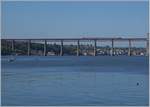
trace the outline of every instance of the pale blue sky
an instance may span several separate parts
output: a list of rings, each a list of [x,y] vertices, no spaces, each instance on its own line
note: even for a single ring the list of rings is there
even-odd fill
[[[2,38],[63,38],[67,38],[90,37],[112,37],[116,36],[127,37],[146,37],[146,33],[148,32],[148,2],[99,2],[43,2],[12,2],[8,1],[2,3]]]

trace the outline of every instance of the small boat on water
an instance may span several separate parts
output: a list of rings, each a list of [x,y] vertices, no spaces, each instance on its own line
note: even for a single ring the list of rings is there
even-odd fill
[[[13,62],[17,59],[13,56],[12,56],[8,59],[9,62]]]

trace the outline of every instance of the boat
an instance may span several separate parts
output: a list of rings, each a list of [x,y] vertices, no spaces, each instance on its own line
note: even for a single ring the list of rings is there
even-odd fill
[[[13,62],[17,59],[13,56],[11,56],[8,61],[11,62]]]

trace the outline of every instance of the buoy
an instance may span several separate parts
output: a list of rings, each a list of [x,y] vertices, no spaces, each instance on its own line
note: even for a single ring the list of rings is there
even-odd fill
[[[140,83],[137,83],[137,87],[139,84]]]

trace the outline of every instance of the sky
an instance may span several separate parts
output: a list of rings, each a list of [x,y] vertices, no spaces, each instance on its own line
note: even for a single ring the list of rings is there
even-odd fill
[[[102,1],[88,2],[65,2],[43,1],[34,2],[28,1],[24,2],[14,1],[2,2],[2,38],[70,38],[93,37],[147,37],[146,35],[148,32],[148,1],[140,2],[118,2],[106,2]]]

